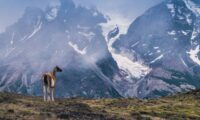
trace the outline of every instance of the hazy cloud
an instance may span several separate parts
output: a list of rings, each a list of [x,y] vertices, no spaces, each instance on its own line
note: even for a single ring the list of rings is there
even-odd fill
[[[146,10],[152,6],[159,3],[160,2],[164,0],[73,0],[76,2],[74,3],[80,4],[84,6],[91,7],[95,7],[102,12],[110,16],[116,20],[114,21],[133,21],[136,17],[140,15]],[[49,4],[53,2],[57,2],[59,0],[0,0],[0,19],[1,17],[0,26],[0,32],[2,32],[5,28],[6,27],[12,24],[18,19],[22,16],[23,13],[25,8],[29,6],[44,8]],[[119,19],[119,18],[123,18],[124,19]]]

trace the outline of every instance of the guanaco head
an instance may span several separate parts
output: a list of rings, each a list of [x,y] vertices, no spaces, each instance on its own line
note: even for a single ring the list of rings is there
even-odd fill
[[[62,72],[62,69],[60,67],[56,66],[54,69],[54,71],[58,72]]]

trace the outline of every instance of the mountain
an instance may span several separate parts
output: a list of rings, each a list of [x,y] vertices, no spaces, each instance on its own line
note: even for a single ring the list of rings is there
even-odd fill
[[[112,45],[116,52],[117,53],[122,54],[134,63],[140,62],[141,65],[149,66],[149,71],[142,77],[133,79],[129,83],[126,79],[124,80],[122,79],[116,82],[116,86],[123,84],[127,88],[124,93],[131,97],[136,96],[140,98],[148,98],[162,96],[178,92],[191,90],[200,88],[200,59],[199,48],[200,40],[199,42],[200,34],[200,18],[200,4],[198,0],[167,0],[153,7],[148,10],[142,15],[135,20],[130,26],[127,33],[115,39],[115,41]],[[130,56],[134,56],[134,59],[130,59],[129,55]],[[126,85],[123,83],[126,81]]]
[[[174,96],[170,96],[157,99],[142,100],[134,98],[130,99],[131,98],[109,99],[86,99],[78,98],[62,99],[58,99],[54,102],[48,102],[44,104],[42,97],[28,96],[10,93],[0,93],[0,119],[50,119],[66,119],[75,120],[79,119],[84,120],[137,120],[145,119],[152,120],[160,120],[167,119],[165,120],[184,119],[192,119],[196,120],[200,119],[199,103],[200,91],[199,90],[186,93],[178,94]]]
[[[44,10],[37,8],[27,8],[21,18],[14,24],[7,28],[5,32],[0,34],[0,60],[1,64],[0,69],[0,91],[6,91],[34,95],[42,95],[41,75],[46,72],[50,71],[57,65],[63,68],[64,72],[58,74],[58,79],[56,85],[56,95],[59,97],[74,97],[79,96],[91,98],[114,97],[127,97],[150,98],[158,97],[176,93],[200,88],[200,63],[199,54],[200,48],[199,44],[200,32],[200,4],[198,0],[167,0],[149,9],[135,20],[130,26],[126,34],[122,34],[120,27],[116,25],[111,26],[112,20],[94,8],[87,8],[75,5],[72,0],[60,0],[60,3],[51,4]]]
[[[103,14],[102,14],[95,9],[90,9],[75,5],[71,0],[60,0],[60,3],[56,4],[50,4],[44,11],[39,8],[34,8],[30,7],[26,9],[22,17],[14,24],[7,28],[5,32],[0,35],[0,60],[1,64],[0,69],[0,91],[5,91],[36,95],[42,95],[41,76],[44,73],[52,70],[54,66],[58,65],[64,70],[62,74],[58,74],[58,79],[56,85],[56,95],[60,97],[69,97],[80,96],[92,98],[109,97],[120,97],[121,95],[117,92],[112,83],[112,76],[119,68],[108,50],[106,42],[99,24],[104,23],[107,21]]]

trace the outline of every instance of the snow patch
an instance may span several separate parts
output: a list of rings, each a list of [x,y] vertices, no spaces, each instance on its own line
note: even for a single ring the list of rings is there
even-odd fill
[[[95,33],[93,32],[81,32],[79,31],[78,33],[84,36],[90,40],[95,36]]]
[[[191,10],[194,14],[195,12],[195,14],[197,17],[200,16],[200,7],[196,4],[190,0],[184,0],[185,4],[189,10]]]
[[[85,95],[87,95],[87,92],[85,91],[81,92]]]
[[[14,33],[13,31],[12,36],[10,43],[12,46],[14,44],[14,40],[15,32]]]
[[[46,19],[49,21],[53,21],[57,16],[59,9],[59,7],[55,7],[51,8],[51,9],[46,15]]]
[[[181,33],[182,31],[183,35],[188,35],[188,32],[182,30]]]
[[[142,44],[143,47],[147,46],[147,44]]]
[[[167,8],[169,9],[172,14],[173,18],[175,15],[175,9],[173,4],[167,4]]]
[[[119,16],[115,14],[111,14],[108,16],[111,16],[111,18],[110,20],[109,18],[107,23],[100,24],[100,25],[102,28],[102,33],[104,36],[108,45],[108,49],[110,52],[113,58],[116,62],[119,68],[127,73],[128,73],[129,78],[141,78],[147,75],[151,70],[149,67],[143,64],[142,65],[142,61],[131,61],[133,60],[129,58],[127,54],[118,53],[114,50],[116,49],[112,47],[113,44],[117,39],[120,35],[125,34],[126,34],[129,27],[132,21],[123,17]],[[116,24],[117,25],[119,29],[119,33],[114,38],[108,39],[108,37],[107,36],[110,31],[114,29],[112,28],[116,28]],[[136,42],[130,47],[135,47],[140,42]]]
[[[152,52],[148,54],[149,56],[153,55],[153,53]]]
[[[152,61],[150,62],[151,64],[154,63],[159,60],[163,58],[165,56],[162,54],[156,58]]]
[[[178,40],[178,38],[173,38],[174,40]]]
[[[198,57],[198,53],[200,52],[200,48],[199,45],[194,49],[192,49],[188,52],[187,52],[192,60],[199,65],[200,65],[200,61]]]
[[[185,67],[188,67],[186,63],[181,56],[180,59]]]
[[[77,26],[78,29],[86,31],[90,29],[89,27],[86,27],[78,25]]]
[[[93,14],[93,16],[98,16],[98,12],[96,11],[94,11]]]
[[[191,40],[194,40],[198,35],[200,31],[199,30],[199,29],[196,30],[195,28],[192,33]]]
[[[184,17],[178,15],[178,17],[181,21],[182,19],[183,21]]]
[[[69,34],[69,30],[65,30],[65,33]]]
[[[78,53],[82,55],[84,55],[88,52],[87,51],[86,52],[87,48],[85,48],[82,50],[80,50],[77,44],[73,44],[72,42],[68,42],[69,45]]]
[[[192,16],[189,14],[186,15],[186,20],[189,25],[193,24],[192,23],[192,19],[190,17]]]
[[[112,55],[114,59],[117,63],[117,65],[118,65],[120,69],[130,72],[131,76],[136,78],[140,78],[144,76],[149,73],[150,69],[147,67],[138,62],[134,62],[128,58],[120,54],[118,54],[112,53]]]
[[[186,90],[192,90],[196,89],[196,87],[188,84],[184,84],[180,85],[180,88]]]
[[[155,52],[159,53],[162,51],[160,50],[158,50]]]
[[[159,49],[159,47],[154,47],[154,49]]]
[[[114,47],[113,49],[112,44],[118,39],[116,39],[117,37],[114,38],[109,39],[111,40],[107,40],[108,48],[108,49],[110,52],[112,56],[116,62],[118,66],[121,70],[125,71],[130,75],[129,78],[133,77],[134,78],[138,78],[138,79],[143,77],[148,74],[151,70],[150,68],[144,65],[139,61],[133,61],[127,57],[128,55],[127,56],[128,53],[125,54],[127,55],[121,54],[123,53],[116,53]],[[136,43],[134,44],[136,45],[140,42]],[[105,38],[107,38],[106,35]],[[132,46],[134,46],[133,44]]]
[[[130,46],[132,47],[132,48],[138,45],[139,43],[139,41],[137,42]]]
[[[34,31],[26,38],[29,39],[35,35],[41,28],[42,26],[42,22],[38,25],[36,26],[38,27],[35,27]]]
[[[24,41],[27,37],[27,35],[26,35],[20,39],[20,41]]]
[[[168,32],[168,35],[176,35],[176,31],[175,30],[171,30],[173,31]]]
[[[119,35],[124,34],[126,34],[130,25],[132,22],[133,21],[129,19],[117,14],[109,13],[108,14],[110,17],[110,19],[107,19],[107,23],[101,23],[100,26],[101,26],[103,31],[103,35],[107,37],[107,35],[112,29],[116,27],[116,25],[118,26],[120,31],[119,30],[118,38],[119,36]]]

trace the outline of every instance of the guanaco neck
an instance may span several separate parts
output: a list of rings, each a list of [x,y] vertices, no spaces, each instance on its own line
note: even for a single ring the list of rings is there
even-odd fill
[[[52,73],[55,78],[56,78],[56,72],[58,72],[54,69]]]

